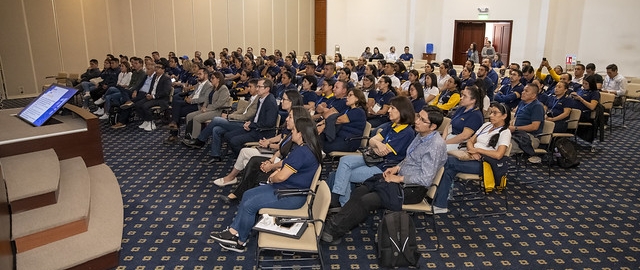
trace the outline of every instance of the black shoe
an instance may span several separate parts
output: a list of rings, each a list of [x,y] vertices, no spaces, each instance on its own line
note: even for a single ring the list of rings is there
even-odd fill
[[[174,144],[178,142],[177,137],[175,136],[170,136],[164,141],[162,142],[165,144]]]
[[[242,244],[239,244],[238,242],[231,244],[220,242],[219,245],[225,250],[233,251],[239,253],[244,253],[246,250],[246,243]]]
[[[182,141],[182,143],[189,147],[197,149],[201,149],[205,146],[205,142],[199,141],[198,139],[192,140],[186,140],[186,139]]]
[[[232,199],[227,196],[220,196],[220,199],[226,204],[231,204],[233,202],[237,200],[237,198]]]
[[[230,232],[228,226],[226,229],[220,232],[211,232],[209,237],[221,243],[225,243],[231,245],[236,245],[238,242],[238,236],[234,235]]]
[[[223,161],[221,157],[214,156],[208,159],[202,160],[201,162],[205,164],[210,164],[208,165],[215,163]]]
[[[341,243],[342,239],[343,238],[337,238],[328,232],[323,230],[321,237],[321,240],[328,243],[332,245],[337,245]]]

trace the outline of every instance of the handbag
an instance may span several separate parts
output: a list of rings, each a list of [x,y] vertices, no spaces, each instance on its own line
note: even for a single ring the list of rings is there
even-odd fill
[[[362,154],[365,164],[370,167],[375,166],[384,161],[384,157],[377,155],[374,150],[370,147],[366,147],[368,148],[358,150],[362,152]]]

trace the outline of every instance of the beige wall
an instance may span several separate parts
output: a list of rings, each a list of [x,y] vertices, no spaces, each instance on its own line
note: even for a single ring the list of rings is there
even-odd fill
[[[8,97],[13,98],[36,95],[43,84],[53,82],[45,76],[55,75],[60,71],[83,73],[92,57],[98,59],[101,65],[106,53],[145,56],[156,50],[164,57],[170,51],[191,56],[195,50],[202,51],[204,57],[211,50],[218,52],[225,46],[231,49],[253,47],[256,54],[262,46],[270,53],[276,48],[286,52],[293,50],[300,52],[313,50],[313,0],[47,0],[1,0],[0,5],[0,54]]]

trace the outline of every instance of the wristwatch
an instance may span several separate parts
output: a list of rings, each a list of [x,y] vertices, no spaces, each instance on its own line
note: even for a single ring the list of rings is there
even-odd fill
[[[514,131],[518,131],[518,127],[516,126],[515,125]]]

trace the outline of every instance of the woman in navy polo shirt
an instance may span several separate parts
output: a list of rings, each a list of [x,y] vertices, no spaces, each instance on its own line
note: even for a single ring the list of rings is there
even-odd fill
[[[408,91],[410,100],[416,113],[420,112],[422,109],[426,104],[424,97],[424,91],[422,85],[418,82],[413,82],[409,87]]]
[[[578,109],[582,111],[580,119],[580,122],[592,122],[591,113],[596,107],[600,98],[600,94],[597,88],[596,80],[595,76],[588,76],[583,79],[583,87],[576,92],[572,92],[570,96],[573,98],[573,103],[572,107]]]
[[[546,115],[545,120],[551,121],[555,123],[553,133],[559,133],[566,132],[567,126],[567,121],[569,116],[571,112],[571,108],[568,107],[570,101],[567,96],[568,83],[561,81],[556,84],[554,91],[554,95],[547,98],[546,100],[545,107]]]
[[[388,111],[390,107],[390,101],[395,95],[391,90],[391,79],[387,76],[381,76],[378,82],[378,93],[373,97],[370,94],[369,98],[373,98],[374,101],[373,105],[368,108],[368,121],[373,128],[377,127],[389,121]]]
[[[282,189],[305,189],[309,188],[318,167],[322,159],[321,150],[315,125],[312,120],[304,118],[297,121],[291,135],[291,140],[297,145],[283,161],[283,166],[272,173],[267,184],[248,190],[242,200],[238,208],[236,217],[228,228],[220,232],[213,232],[209,235],[225,249],[237,252],[246,252],[246,243],[250,235],[252,228],[255,223],[255,217],[259,210],[263,208],[290,209],[300,208],[306,202],[306,196],[291,196],[278,198],[274,191]]]
[[[387,168],[397,165],[405,157],[407,148],[415,136],[415,132],[411,126],[414,122],[415,116],[415,112],[411,103],[406,97],[396,97],[390,100],[389,113],[389,117],[392,123],[375,136],[369,140],[369,146],[380,156],[384,156],[384,161],[374,166],[370,167],[365,164],[364,159],[361,155],[353,155],[342,157],[335,173],[331,173],[329,177],[328,183],[333,182],[332,192],[339,195],[340,204],[343,205],[348,201],[351,193],[351,183],[361,183],[375,174],[381,173]]]
[[[457,150],[459,145],[472,137],[479,127],[483,124],[484,120],[483,113],[482,115],[483,99],[481,93],[477,86],[471,85],[462,90],[461,94],[460,105],[451,119],[451,124],[450,133],[445,137],[447,145],[447,151]]]
[[[360,145],[360,140],[347,140],[350,138],[357,137],[361,137],[366,124],[366,115],[365,111],[366,105],[366,100],[362,91],[358,89],[353,89],[348,91],[346,99],[346,105],[350,108],[336,118],[333,130],[334,136],[328,135],[324,133],[326,125],[326,120],[322,120],[318,125],[318,131],[321,135],[323,139],[323,152],[328,153],[335,151],[344,151],[349,152],[356,151]],[[335,137],[332,139],[329,137]]]

